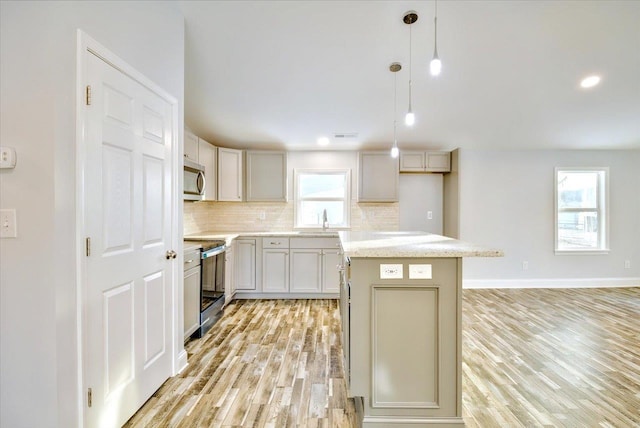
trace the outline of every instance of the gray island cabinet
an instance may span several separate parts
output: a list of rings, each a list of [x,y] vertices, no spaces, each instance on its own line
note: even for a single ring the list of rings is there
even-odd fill
[[[461,321],[462,257],[502,257],[502,251],[485,248],[442,236],[419,232],[339,232],[345,259],[340,286],[340,297],[346,377],[349,395],[355,397],[364,410],[363,427],[389,428],[408,427],[450,428],[463,427],[461,396]]]

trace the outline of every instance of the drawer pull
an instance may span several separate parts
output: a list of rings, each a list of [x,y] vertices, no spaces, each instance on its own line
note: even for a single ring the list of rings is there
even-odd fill
[[[185,262],[186,263],[191,263],[195,260],[192,259],[190,259]]]
[[[279,245],[281,244],[278,240],[277,242],[271,241],[270,244],[273,245]]]

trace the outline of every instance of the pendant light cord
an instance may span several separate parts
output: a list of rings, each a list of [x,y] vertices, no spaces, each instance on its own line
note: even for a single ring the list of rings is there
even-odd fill
[[[394,72],[394,147],[397,143],[396,133],[397,111],[397,72]]]
[[[434,25],[434,31],[435,35],[434,40],[434,49],[435,57],[437,57],[437,0],[435,0],[435,6]]]
[[[410,33],[410,37],[409,68],[409,112],[412,112],[412,31],[411,27],[413,22],[409,25]]]

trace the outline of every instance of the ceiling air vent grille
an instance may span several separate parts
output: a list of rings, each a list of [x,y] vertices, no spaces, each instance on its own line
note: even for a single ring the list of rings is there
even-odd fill
[[[334,138],[337,139],[355,139],[358,137],[358,133],[356,132],[346,132],[342,133],[334,133]]]

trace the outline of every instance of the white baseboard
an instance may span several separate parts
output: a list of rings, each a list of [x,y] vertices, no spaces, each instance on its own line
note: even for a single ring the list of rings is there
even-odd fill
[[[174,372],[174,376],[178,374],[184,370],[187,366],[188,364],[187,359],[188,355],[186,351],[182,349],[178,356],[177,364],[177,370],[175,374]]]
[[[629,287],[640,287],[640,278],[568,278],[564,279],[552,278],[528,279],[503,279],[463,280],[463,289],[477,289],[494,288],[498,289],[517,288],[606,288]]]

